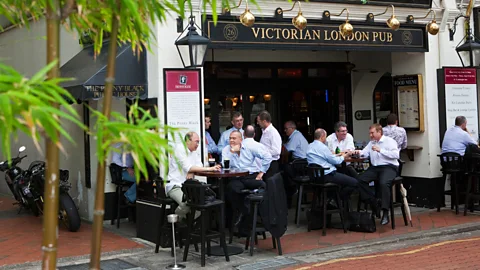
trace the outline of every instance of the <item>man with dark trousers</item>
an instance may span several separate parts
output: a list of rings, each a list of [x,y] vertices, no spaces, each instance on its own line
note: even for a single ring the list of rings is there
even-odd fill
[[[277,129],[272,125],[271,120],[271,114],[267,111],[261,111],[257,116],[257,122],[262,129],[262,135],[260,141],[261,144],[265,145],[267,149],[270,153],[272,157],[272,161],[269,169],[266,174],[265,179],[269,178],[279,171],[279,162],[282,146],[282,140],[280,135]]]
[[[244,232],[248,227],[247,217],[249,212],[248,203],[245,199],[246,195],[241,190],[248,189],[252,190],[257,189],[265,189],[266,185],[262,178],[269,168],[272,158],[268,150],[261,144],[253,140],[254,134],[254,127],[249,125],[244,132],[245,140],[242,140],[242,134],[238,131],[232,131],[229,138],[229,145],[224,148],[222,152],[222,160],[230,159],[230,169],[248,170],[249,174],[248,176],[232,178],[227,188],[229,195],[228,197],[234,209],[241,213],[234,224],[239,227],[239,231]]]
[[[381,196],[381,208],[383,212],[381,223],[383,225],[389,224],[389,212],[392,181],[397,176],[399,163],[398,164],[399,154],[397,143],[394,139],[383,135],[383,130],[381,124],[374,124],[370,126],[369,133],[371,141],[368,144],[363,150],[357,150],[356,153],[364,157],[370,157],[371,166],[364,173],[359,176],[359,180],[368,183],[377,179],[380,188]]]

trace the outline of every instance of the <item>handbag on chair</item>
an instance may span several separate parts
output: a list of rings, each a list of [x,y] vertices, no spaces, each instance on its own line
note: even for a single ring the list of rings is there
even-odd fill
[[[349,229],[350,231],[361,232],[365,232],[372,233],[376,231],[376,227],[375,220],[373,214],[365,211],[356,212],[358,211],[352,211],[354,212],[349,212],[348,216],[349,224]]]

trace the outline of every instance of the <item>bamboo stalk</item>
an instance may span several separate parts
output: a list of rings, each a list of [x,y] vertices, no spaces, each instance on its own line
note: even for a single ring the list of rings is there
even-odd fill
[[[103,229],[104,207],[105,173],[105,164],[106,160],[98,160],[97,170],[96,191],[94,213],[93,231],[91,245],[91,252],[90,269],[100,270],[101,248],[101,238]],[[117,38],[119,22],[116,11],[114,11],[112,15],[112,29],[109,46],[108,53],[107,71],[105,81],[103,113],[109,120],[110,118],[111,106],[115,76],[115,66],[117,50]],[[96,142],[100,144],[104,142]]]
[[[43,230],[42,250],[43,254],[42,263],[42,269],[56,269],[58,224],[59,190],[59,150],[56,144],[48,136],[46,139],[46,174],[45,178]],[[46,19],[47,27],[47,64],[59,59],[60,23],[60,12],[58,0],[47,1]],[[58,78],[60,74],[59,62],[57,60],[57,64],[47,73],[48,79]],[[59,104],[51,104],[58,108]],[[58,131],[57,136],[59,137]]]

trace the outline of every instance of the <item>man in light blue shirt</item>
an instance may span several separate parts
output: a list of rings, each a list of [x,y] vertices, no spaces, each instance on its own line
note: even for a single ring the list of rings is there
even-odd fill
[[[474,139],[470,135],[466,127],[467,121],[464,116],[457,116],[455,120],[455,126],[448,129],[445,133],[442,144],[442,154],[448,152],[457,153],[463,156],[465,153],[466,148],[468,144],[477,144]]]
[[[243,132],[244,132],[243,128],[243,124],[244,120],[242,115],[240,112],[236,112],[232,115],[231,122],[233,126],[233,127],[227,130],[222,133],[218,143],[218,148],[220,153],[228,144],[229,146],[230,134],[234,131],[239,131],[242,135],[242,139],[243,137]]]
[[[359,190],[362,200],[372,201],[373,196],[373,192],[368,189],[368,184],[362,184],[356,179],[336,171],[336,165],[339,165],[343,163],[345,158],[349,158],[350,153],[343,152],[337,155],[333,154],[325,144],[327,136],[325,129],[317,129],[314,134],[314,141],[308,146],[308,150],[306,155],[308,164],[315,164],[325,168],[325,182],[330,183],[334,183],[342,186],[342,197],[344,201],[349,200],[350,195],[355,189]]]
[[[288,137],[288,141],[284,145],[287,151],[292,152],[293,159],[306,159],[306,153],[308,149],[308,143],[302,133],[296,130],[296,126],[295,122],[291,121],[287,121],[284,125],[284,129],[285,133]]]
[[[234,209],[238,210],[241,214],[237,220],[235,225],[245,229],[247,225],[245,217],[247,217],[249,210],[248,203],[245,199],[246,195],[241,192],[245,189],[264,189],[266,185],[262,178],[269,168],[272,158],[271,154],[264,146],[253,139],[255,132],[253,126],[248,125],[245,131],[245,140],[242,141],[242,134],[238,131],[233,131],[230,135],[230,145],[225,147],[222,152],[222,160],[230,159],[230,169],[244,170],[248,170],[250,174],[248,176],[233,178],[230,182],[227,189],[229,193],[229,198]]]
[[[207,146],[207,150],[209,154],[221,154],[221,150],[223,149],[218,148],[210,133],[207,130],[210,128],[211,124],[211,116],[205,116],[205,134]]]
[[[112,163],[114,163],[122,168],[122,179],[125,181],[131,182],[133,183],[130,187],[124,194],[127,203],[131,204],[136,201],[136,179],[134,173],[133,167],[134,163],[131,153],[124,152],[126,146],[122,143],[118,143],[113,146],[118,150],[112,152]]]

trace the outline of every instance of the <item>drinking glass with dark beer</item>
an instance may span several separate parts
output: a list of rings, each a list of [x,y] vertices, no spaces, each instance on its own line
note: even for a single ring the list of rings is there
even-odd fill
[[[214,167],[215,165],[215,158],[210,158],[208,159],[209,165],[209,167]]]
[[[229,170],[230,168],[230,160],[227,158],[225,158],[224,161],[224,170]]]

